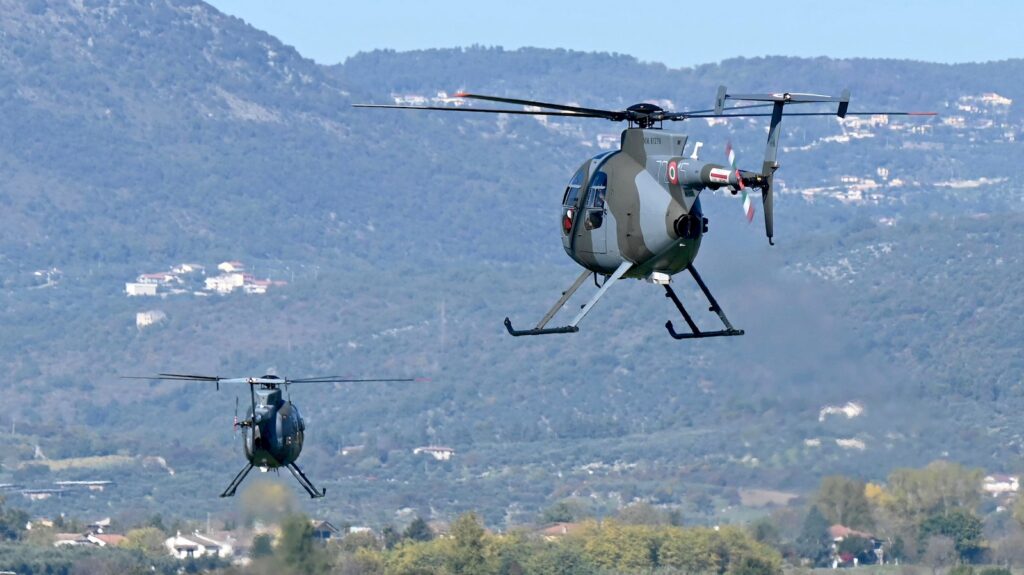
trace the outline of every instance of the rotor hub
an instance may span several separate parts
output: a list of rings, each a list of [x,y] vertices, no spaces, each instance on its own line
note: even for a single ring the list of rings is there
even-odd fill
[[[654,128],[656,123],[660,129],[664,116],[664,109],[654,104],[643,102],[631,106],[626,109],[626,118],[632,126],[634,124],[641,128]]]

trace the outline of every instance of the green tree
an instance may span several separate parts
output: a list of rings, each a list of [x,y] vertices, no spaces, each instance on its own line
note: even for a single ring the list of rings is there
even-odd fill
[[[816,566],[826,565],[829,555],[830,538],[828,532],[830,524],[817,505],[811,505],[805,518],[801,532],[796,541],[795,549],[800,557],[808,559]]]
[[[769,559],[756,556],[747,555],[742,557],[733,563],[728,571],[729,575],[765,575],[773,573],[781,573],[780,567]]]
[[[457,575],[479,575],[485,572],[485,531],[476,514],[471,511],[458,517],[451,527],[452,551],[449,561],[450,570]]]
[[[575,499],[565,499],[558,502],[543,511],[540,519],[543,524],[575,522],[579,521],[591,515],[589,507],[586,502]]]
[[[624,571],[635,572],[650,570],[658,566],[658,552],[661,542],[658,530],[646,525],[622,525],[616,534],[614,542],[620,549],[619,568]]]
[[[390,575],[407,575],[450,574],[451,539],[438,539],[427,542],[418,542],[411,540],[405,540],[393,550],[385,555],[386,572]]]
[[[713,530],[706,528],[692,528],[688,529],[673,529],[667,530],[662,544],[659,550],[659,562],[661,566],[673,568],[689,573],[716,573],[720,572],[722,557],[716,552],[718,548]]]
[[[814,500],[824,516],[831,524],[838,524],[855,529],[866,530],[874,527],[874,522],[865,492],[865,482],[843,476],[828,476],[823,479]]]
[[[621,523],[629,525],[667,525],[671,523],[670,518],[667,512],[656,508],[648,503],[641,502],[634,503],[620,509],[617,518]]]
[[[379,551],[366,548],[361,548],[352,554],[344,555],[341,559],[340,564],[335,572],[341,575],[383,575],[385,572],[385,565],[383,556]]]
[[[902,468],[893,471],[889,477],[886,504],[897,519],[910,524],[918,524],[927,518],[956,508],[975,509],[980,501],[980,488],[983,472],[979,469],[970,469],[955,463],[943,461],[936,461],[921,469]]]
[[[281,533],[275,555],[283,567],[297,572],[310,574],[325,573],[329,571],[329,566],[326,553],[323,548],[314,541],[312,524],[306,516],[299,514],[293,514],[286,517],[281,525]]]
[[[545,545],[529,553],[524,562],[527,573],[549,575],[589,575],[595,572],[594,567],[587,562],[578,548],[570,545],[556,543],[556,544]]]
[[[599,567],[611,570],[634,571],[650,570],[657,566],[658,552],[661,543],[656,530],[648,526],[636,525],[625,525],[613,520],[606,520],[601,524],[589,523],[584,532],[584,541],[583,550],[588,561]]]
[[[1012,515],[1015,521],[1024,529],[1024,497],[1018,497],[1015,502],[1012,509]]]
[[[152,527],[157,529],[166,535],[167,531],[162,516],[158,513],[151,516],[145,523],[144,527]]]
[[[384,548],[389,550],[393,548],[401,541],[402,537],[393,526],[389,525],[382,530],[381,535],[384,547]]]
[[[255,536],[250,547],[249,553],[249,557],[253,559],[259,559],[273,555],[273,539],[270,534],[262,533]]]
[[[417,516],[402,533],[402,538],[417,541],[428,541],[432,540],[434,536],[433,532],[425,520],[421,517]]]
[[[776,548],[780,546],[781,542],[781,538],[778,526],[771,517],[763,517],[756,520],[749,526],[749,530],[753,538],[759,542]]]
[[[29,518],[28,514],[23,511],[11,508],[5,507],[5,499],[0,495],[0,540],[13,540],[20,539],[24,533],[26,524]]]
[[[125,535],[126,539],[122,545],[127,548],[140,550],[148,555],[163,555],[167,553],[164,544],[166,537],[164,532],[154,527],[143,527],[128,531]]]
[[[722,564],[726,565],[726,572],[731,574],[742,568],[745,573],[755,572],[767,575],[782,575],[782,559],[777,551],[757,542],[743,529],[731,526],[722,528],[714,533],[719,542],[718,547],[722,556]]]
[[[920,531],[920,538],[925,541],[935,536],[943,536],[948,537],[953,541],[955,549],[961,561],[971,562],[977,559],[984,549],[984,542],[982,528],[982,521],[971,511],[964,509],[955,509],[945,513],[937,514],[930,517],[921,524]]]
[[[379,549],[381,543],[375,535],[371,532],[357,532],[347,534],[341,539],[339,547],[343,552],[352,553],[361,548],[375,549]]]

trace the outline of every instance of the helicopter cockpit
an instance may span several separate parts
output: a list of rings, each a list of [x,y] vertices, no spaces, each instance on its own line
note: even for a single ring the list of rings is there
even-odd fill
[[[575,174],[568,185],[563,196],[562,225],[562,229],[563,235],[570,235],[575,217],[577,203],[580,191],[582,187],[584,178],[584,168],[581,167]]]

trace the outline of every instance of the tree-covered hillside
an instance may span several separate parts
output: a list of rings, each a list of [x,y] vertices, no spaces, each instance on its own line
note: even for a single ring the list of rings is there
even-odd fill
[[[291,389],[310,426],[301,464],[332,496],[310,508],[321,515],[373,523],[405,507],[442,517],[477,508],[491,525],[529,520],[552,501],[578,494],[610,509],[636,498],[681,506],[697,523],[735,498],[741,486],[805,490],[830,473],[882,479],[891,469],[946,456],[994,471],[1021,468],[1021,439],[1013,418],[1022,405],[1020,347],[1021,190],[1012,168],[1024,159],[1024,60],[955,66],[888,60],[742,59],[677,70],[616,55],[490,48],[361,54],[336,67],[320,67],[275,39],[200,2],[115,0],[0,2],[0,109],[7,129],[0,131],[0,298],[0,358],[7,367],[10,434],[0,481],[38,489],[63,479],[117,478],[115,490],[25,504],[32,512],[189,513],[233,508],[215,497],[243,461],[230,427],[235,391],[117,379],[169,370],[239,376],[275,368],[283,375],[421,376],[418,384]],[[786,120],[776,212],[778,246],[767,247],[760,224],[746,225],[736,198],[709,195],[703,200],[712,225],[697,265],[731,318],[748,335],[723,341],[674,342],[661,327],[675,312],[655,286],[632,281],[616,287],[574,335],[512,339],[500,324],[506,314],[523,325],[539,317],[578,272],[559,247],[558,200],[572,171],[624,127],[604,122],[359,110],[350,105],[461,90],[613,108],[651,99],[678,109],[708,108],[720,83],[740,91],[853,91],[851,109],[906,108],[939,110],[937,119],[845,122],[830,118]],[[723,124],[688,122],[665,127],[705,142],[704,157],[722,156],[727,139],[735,142],[743,166],[760,166],[766,124],[753,120]],[[207,295],[202,282],[227,260],[240,260],[254,277],[282,281],[262,295]],[[202,264],[207,270],[165,297],[125,296],[125,283],[184,263]],[[457,455],[443,463],[412,452],[429,443],[451,446]],[[849,401],[863,408],[855,418],[821,412]],[[166,320],[140,329],[136,313],[160,310]],[[681,281],[678,288],[691,301],[696,292]]]

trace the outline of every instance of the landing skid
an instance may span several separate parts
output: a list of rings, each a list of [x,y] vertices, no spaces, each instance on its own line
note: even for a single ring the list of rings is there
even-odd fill
[[[585,269],[578,277],[572,285],[549,310],[535,328],[526,330],[515,330],[509,318],[505,318],[504,323],[509,334],[516,337],[520,336],[562,333],[574,333],[579,331],[577,325],[589,312],[597,302],[607,291],[610,287],[620,279],[633,264],[629,262],[623,262],[603,283],[598,291],[567,326],[551,328],[546,328],[547,323],[551,320],[579,288],[592,272]]]
[[[326,489],[318,490],[295,463],[289,463],[287,466],[293,475],[300,484],[307,492],[312,499],[324,497],[326,493]]]
[[[683,305],[669,284],[665,284],[666,297],[672,300],[690,329],[691,333],[677,333],[671,321],[666,322],[666,327],[671,336],[676,340],[716,337],[737,336],[744,335],[744,330],[734,328],[692,264],[687,269],[707,299],[710,305],[709,310],[716,313],[726,329],[715,331],[701,331]]]
[[[235,477],[224,492],[219,497],[233,497],[238,487],[253,468],[253,463],[248,463]]]

